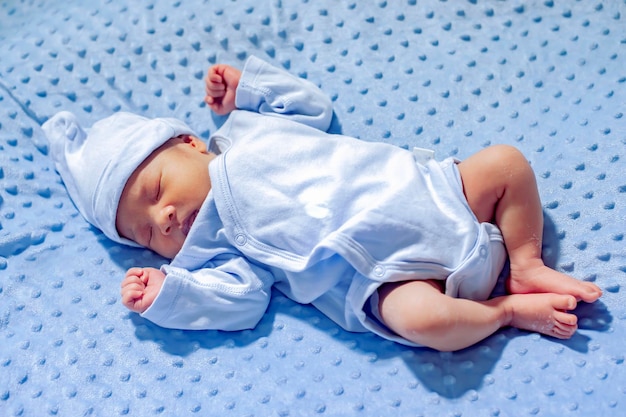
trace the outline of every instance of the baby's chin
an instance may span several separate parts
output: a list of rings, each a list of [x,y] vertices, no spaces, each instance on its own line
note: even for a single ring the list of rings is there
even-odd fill
[[[168,248],[160,250],[158,250],[154,248],[149,248],[158,254],[159,255],[163,257],[171,260],[172,259],[181,251],[184,241],[179,243],[178,242],[170,244]]]

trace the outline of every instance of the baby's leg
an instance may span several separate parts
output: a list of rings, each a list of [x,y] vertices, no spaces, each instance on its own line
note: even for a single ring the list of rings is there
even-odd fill
[[[593,302],[601,296],[601,290],[594,284],[580,281],[545,266],[541,257],[543,225],[543,214],[534,174],[525,157],[513,147],[502,145],[487,148],[470,157],[458,165],[462,180],[465,195],[474,213],[480,222],[495,222],[501,230],[510,259],[511,273],[508,285],[510,292],[515,294],[542,293],[568,294],[587,302]]]
[[[570,338],[577,329],[577,319],[575,315],[564,312],[576,308],[576,301],[573,296],[554,294],[521,294],[499,297],[483,302],[454,298],[444,295],[435,281],[411,281],[407,282],[384,284],[379,290],[379,309],[382,320],[391,330],[410,341],[442,351],[453,351],[468,347],[484,339],[502,327],[511,326],[526,330],[538,332],[557,338],[564,339]]]

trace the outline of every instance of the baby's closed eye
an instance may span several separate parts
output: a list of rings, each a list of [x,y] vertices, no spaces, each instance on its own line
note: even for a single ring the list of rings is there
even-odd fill
[[[161,192],[161,182],[162,176],[159,176],[156,182],[155,190],[154,192],[154,196],[155,202],[158,202],[160,198]]]

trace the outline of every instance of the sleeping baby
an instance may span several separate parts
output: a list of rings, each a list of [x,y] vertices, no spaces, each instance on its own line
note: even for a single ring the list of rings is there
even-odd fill
[[[230,116],[205,144],[184,122],[169,118],[150,119],[119,111],[86,130],[72,113],[60,112],[43,125],[55,164],[79,213],[111,239],[126,245],[146,247],[172,261],[158,269],[147,267],[130,268],[122,282],[122,302],[127,308],[166,328],[237,330],[254,328],[267,309],[273,286],[298,303],[312,304],[347,331],[369,331],[396,342],[448,351],[469,347],[508,325],[562,339],[570,338],[577,329],[577,317],[571,313],[579,301],[594,302],[602,293],[593,283],[581,281],[547,267],[541,259],[543,214],[534,174],[523,154],[505,144],[488,147],[462,161],[451,158],[436,162],[428,153],[327,133],[334,113],[329,99],[316,86],[252,56],[241,71],[225,64],[211,66],[205,79],[206,103],[217,114]],[[489,298],[508,255],[509,262],[508,295]]]

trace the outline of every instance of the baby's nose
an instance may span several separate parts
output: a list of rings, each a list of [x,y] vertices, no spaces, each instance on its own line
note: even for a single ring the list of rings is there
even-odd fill
[[[176,220],[176,215],[175,217],[176,212],[174,206],[169,205],[162,208],[160,215],[160,219],[159,226],[162,234],[167,235],[171,233],[173,227]]]

